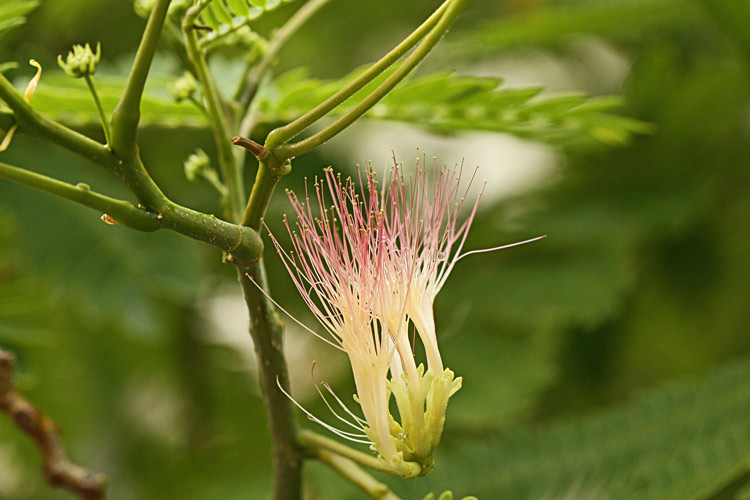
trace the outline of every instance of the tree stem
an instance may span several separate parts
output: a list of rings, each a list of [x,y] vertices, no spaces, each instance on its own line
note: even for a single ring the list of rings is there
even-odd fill
[[[283,325],[269,299],[258,287],[262,287],[268,293],[267,282],[263,260],[246,267],[238,266],[243,293],[251,317],[250,330],[258,362],[259,378],[266,406],[266,414],[273,445],[274,469],[274,500],[301,500],[301,476],[302,454],[296,443],[296,427],[291,403],[276,384],[289,391],[289,381],[286,360],[284,356],[282,339]]]

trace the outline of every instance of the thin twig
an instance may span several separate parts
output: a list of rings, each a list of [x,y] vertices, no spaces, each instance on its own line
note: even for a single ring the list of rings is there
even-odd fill
[[[323,449],[314,449],[314,456],[337,472],[350,482],[359,488],[372,499],[377,500],[402,500],[389,489],[387,485],[378,481],[359,467],[352,460]]]
[[[111,136],[109,123],[101,102],[90,74],[85,74],[84,78],[95,102],[95,103],[105,137],[105,140],[107,147],[111,147]]]
[[[395,63],[399,58],[405,54],[430,32],[442,18],[448,7],[454,0],[445,0],[437,10],[417,28],[393,49],[344,87],[320,104],[292,122],[274,130],[269,134],[266,140],[266,146],[270,149],[280,145],[295,137],[314,123],[353,95]]]
[[[263,244],[258,232],[248,227],[235,225],[212,216],[175,204],[167,199],[158,213],[146,210],[126,201],[116,199],[94,192],[85,184],[72,185],[56,179],[0,162],[0,179],[7,179],[75,202],[107,214],[107,219],[137,230],[150,232],[159,229],[168,229],[214,246],[229,254],[234,263],[240,265],[248,265],[257,261],[262,252]]]
[[[51,485],[61,487],[75,493],[83,500],[104,500],[106,478],[103,474],[91,472],[70,462],[65,453],[57,425],[15,390],[12,375],[15,359],[13,354],[0,348],[0,409],[7,413],[21,429],[34,439],[42,455],[44,476]]]
[[[409,55],[401,65],[372,92],[345,114],[328,126],[312,136],[293,144],[283,145],[276,147],[269,146],[271,139],[270,133],[266,145],[278,159],[295,157],[310,151],[333,137],[345,129],[370,109],[410,73],[428,54],[448,29],[466,4],[468,0],[452,0],[435,26],[424,38],[420,45]]]
[[[206,105],[207,115],[210,123],[217,149],[219,168],[224,184],[227,188],[228,214],[230,220],[235,223],[240,220],[245,199],[245,192],[242,171],[236,164],[230,144],[227,140],[231,137],[222,99],[217,88],[215,81],[208,68],[205,52],[200,49],[195,27],[195,22],[202,10],[209,4],[211,0],[202,0],[190,8],[186,13],[182,23],[182,30],[188,55],[196,71],[196,75],[201,84],[202,91]]]
[[[404,462],[401,470],[396,471],[373,456],[356,450],[348,446],[304,428],[297,433],[297,440],[300,445],[306,451],[313,454],[317,453],[316,450],[325,450],[349,459],[359,464],[375,470],[392,474],[398,473],[404,477],[414,478],[420,475],[421,469],[418,463],[410,462]]]
[[[242,110],[247,108],[254,97],[258,89],[261,80],[274,61],[279,51],[287,42],[320,8],[326,4],[329,0],[310,0],[299,8],[291,18],[282,26],[274,32],[269,42],[265,53],[263,57],[252,69],[248,76],[240,101]],[[246,134],[245,127],[240,128],[240,135]]]

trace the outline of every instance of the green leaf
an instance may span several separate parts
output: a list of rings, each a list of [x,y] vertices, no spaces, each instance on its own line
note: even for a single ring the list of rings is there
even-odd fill
[[[513,89],[502,88],[500,80],[456,75],[448,72],[431,74],[406,81],[397,87],[367,114],[368,118],[412,123],[438,133],[479,130],[506,133],[528,139],[553,143],[600,143],[615,145],[626,143],[632,135],[648,132],[652,129],[643,122],[615,114],[622,104],[620,99],[612,96],[588,97],[582,95],[540,96],[541,88]],[[289,122],[331,95],[361,73],[361,69],[337,81],[322,81],[310,78],[304,72],[297,70],[280,76],[263,94],[263,119],[269,123]],[[367,92],[363,91],[332,111],[334,116],[347,112],[365,96]]]
[[[89,91],[83,79],[71,79],[59,71],[45,71],[32,102],[33,107],[38,111],[54,119],[75,125],[98,124],[98,116]],[[178,126],[205,126],[207,122],[204,114],[189,102],[176,103],[167,95],[167,86],[177,77],[161,74],[150,74],[141,105],[141,123],[145,125]],[[127,80],[126,75],[109,75],[98,71],[94,79],[103,107],[107,113],[111,112],[118,103]]]
[[[38,6],[38,0],[12,0],[6,1],[0,6],[0,37],[6,32],[25,23],[26,21],[25,15]]]
[[[200,19],[213,30],[202,37],[200,41],[201,46],[212,44],[218,39],[250,23],[269,11],[273,10],[284,4],[291,2],[295,0],[228,0],[224,2],[220,0],[214,0],[201,12]]]
[[[547,426],[510,428],[492,437],[462,440],[459,453],[437,459],[446,476],[431,478],[433,487],[438,485],[471,488],[479,497],[504,499],[595,498],[654,500],[696,500],[710,498],[745,473],[750,462],[750,383],[750,359],[745,359],[725,367],[704,380],[688,381],[654,390],[629,403],[582,418],[564,419]]]

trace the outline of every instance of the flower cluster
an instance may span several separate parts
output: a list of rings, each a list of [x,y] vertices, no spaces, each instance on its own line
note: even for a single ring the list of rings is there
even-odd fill
[[[58,63],[61,69],[68,75],[75,78],[80,78],[86,76],[90,76],[94,74],[98,63],[101,57],[101,46],[98,42],[95,53],[90,46],[87,42],[85,46],[78,44],[73,45],[72,50],[68,52],[65,62],[60,54],[58,57]]]
[[[381,185],[373,171],[360,172],[358,182],[327,169],[322,179],[315,179],[313,200],[308,186],[302,199],[288,191],[296,216],[296,224],[285,221],[294,248],[287,252],[272,235],[272,239],[301,296],[331,337],[320,337],[348,354],[357,390],[355,398],[361,407],[364,418],[358,417],[336,398],[349,417],[335,416],[358,432],[344,431],[325,425],[338,434],[351,439],[368,442],[383,462],[396,472],[406,476],[410,469],[405,462],[418,462],[422,474],[429,472],[434,464],[432,453],[440,441],[448,400],[461,386],[461,379],[443,365],[438,347],[433,310],[434,299],[458,260],[481,195],[477,197],[465,221],[459,221],[468,187],[462,187],[463,166],[448,168],[435,162],[431,168],[418,158],[416,172],[407,176],[397,162]],[[418,336],[424,346],[427,366],[416,362],[412,343]],[[395,398],[399,419],[393,417],[388,409],[391,395]]]

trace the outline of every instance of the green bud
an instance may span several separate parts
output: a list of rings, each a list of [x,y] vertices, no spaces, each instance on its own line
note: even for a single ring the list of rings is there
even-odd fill
[[[98,42],[95,54],[87,42],[85,46],[77,44],[73,46],[71,52],[70,50],[64,63],[61,55],[58,56],[58,64],[65,73],[72,77],[77,78],[93,75],[101,56],[101,46]]]
[[[247,26],[243,27],[229,33],[213,32],[207,33],[201,43],[202,48],[212,51],[218,51],[229,57],[240,57],[250,63],[254,62],[264,56],[267,50],[268,40]]]
[[[154,6],[155,0],[135,0],[133,5],[135,13],[142,18],[148,18],[149,15]]]
[[[188,99],[193,98],[198,88],[197,82],[191,73],[186,71],[183,76],[168,84],[168,91],[171,97],[178,103]]]
[[[418,380],[413,380],[418,386],[411,386],[406,377],[392,378],[387,385],[396,401],[401,423],[389,416],[390,438],[398,453],[399,461],[417,463],[421,468],[420,476],[430,472],[434,466],[433,452],[438,445],[442,435],[446,411],[449,398],[461,388],[462,377],[455,377],[453,370],[446,369],[441,373],[436,373],[431,370],[426,371],[421,363],[417,368]],[[365,431],[374,443],[378,453],[378,436],[367,429]],[[396,469],[402,464],[394,462],[387,464]]]
[[[209,156],[201,149],[199,147],[194,153],[190,155],[184,163],[184,167],[185,175],[188,180],[193,181],[200,177],[205,176],[211,169]]]

